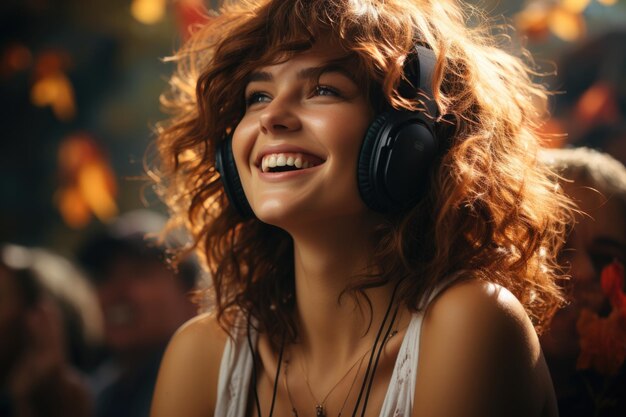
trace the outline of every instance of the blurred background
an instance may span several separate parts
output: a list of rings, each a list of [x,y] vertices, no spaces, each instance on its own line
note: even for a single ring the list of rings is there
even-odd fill
[[[154,136],[154,125],[163,118],[158,100],[174,67],[162,59],[172,54],[204,15],[200,9],[217,7],[218,0],[1,0],[0,5],[0,341],[0,415],[31,415],[75,417],[147,417],[156,373],[165,344],[177,327],[197,312],[188,295],[200,282],[193,259],[180,264],[177,270],[164,265],[165,248],[143,238],[163,226],[165,211],[145,174],[144,159]],[[571,233],[563,253],[572,267],[571,304],[556,316],[553,330],[542,342],[555,383],[562,417],[626,416],[626,289],[623,266],[626,259],[626,168],[617,161],[579,147],[597,148],[626,164],[626,0],[482,0],[469,2],[486,11],[502,29],[495,33],[512,33],[514,43],[531,51],[540,81],[556,92],[549,105],[552,116],[542,129],[549,148],[577,147],[581,153],[560,156],[580,174],[573,192],[593,187],[608,197],[596,203],[598,194],[591,193],[590,218],[606,219],[590,225],[577,218],[580,233]],[[88,377],[89,384],[80,383],[75,370]],[[603,306],[585,304],[590,298],[600,300]],[[582,318],[588,332],[576,332]],[[580,348],[588,345],[603,348],[593,352]],[[625,300],[606,310],[609,300]],[[581,364],[581,356],[597,362]]]
[[[163,116],[160,112],[158,98],[173,67],[161,59],[171,55],[199,17],[198,6],[216,7],[216,0],[3,0],[0,7],[0,241],[49,247],[68,255],[84,233],[119,214],[142,206],[163,211],[144,174],[143,161],[147,146],[154,138],[152,128]],[[483,0],[475,3],[492,15],[505,17],[496,20],[516,27],[522,45],[530,49],[541,69],[550,72],[570,55],[587,47],[582,59],[558,70],[559,77],[543,78],[553,89],[570,91],[554,100],[555,119],[545,127],[548,132],[568,131],[571,143],[583,141],[599,122],[619,132],[624,116],[626,56],[626,0]],[[579,123],[584,117],[584,126],[569,126],[572,115]],[[563,145],[563,140],[555,140],[555,145]]]
[[[173,68],[160,59],[172,54],[199,16],[197,10],[202,0],[3,0],[0,4],[0,122],[2,126],[0,147],[0,241],[50,247],[68,255],[84,233],[123,212],[144,206],[163,211],[145,179],[143,161],[147,146],[153,139],[153,126],[160,118],[158,96],[167,86],[166,78]]]

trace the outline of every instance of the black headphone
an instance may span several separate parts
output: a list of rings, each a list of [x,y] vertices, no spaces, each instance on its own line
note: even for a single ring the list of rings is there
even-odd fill
[[[404,79],[398,90],[404,98],[415,98],[416,86],[421,91],[419,95],[425,108],[414,112],[391,109],[379,114],[370,125],[365,135],[358,159],[357,181],[361,197],[369,208],[382,213],[397,211],[415,205],[426,190],[430,167],[440,151],[441,146],[435,131],[438,109],[433,97],[431,85],[436,58],[433,51],[426,47],[418,45],[415,49],[415,53],[408,58],[404,68]],[[220,173],[228,199],[233,207],[242,218],[255,217],[245,195],[237,169],[232,150],[232,135],[228,135],[216,148],[216,169]]]

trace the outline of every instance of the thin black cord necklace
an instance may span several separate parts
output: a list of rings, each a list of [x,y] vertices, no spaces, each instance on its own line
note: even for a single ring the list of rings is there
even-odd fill
[[[258,396],[257,385],[257,374],[256,370],[257,366],[256,361],[256,353],[253,347],[250,332],[250,314],[248,315],[247,332],[247,339],[250,352],[252,356],[253,366],[252,376],[254,389],[254,396],[257,409],[258,417],[262,417],[260,403]],[[274,382],[271,405],[270,408],[269,417],[272,417],[277,393],[277,389],[284,350],[284,342],[285,336],[283,332],[279,354],[277,368]]]
[[[373,346],[370,355],[369,361],[365,373],[362,385],[353,412],[352,417],[356,417],[362,398],[363,393],[368,382],[368,376],[372,382],[373,380],[382,348],[385,346],[383,342],[379,348],[379,352],[376,356],[376,361],[372,369],[373,358],[382,333],[394,303],[396,293],[402,280],[399,280],[395,285],[387,308],[383,320],[379,329]],[[388,335],[393,327],[399,307],[397,305],[390,323],[388,325],[386,334]],[[364,416],[367,404],[367,400],[366,398],[362,411],[361,416]],[[366,395],[369,396],[369,388]]]
[[[384,342],[380,346],[375,360],[371,378],[370,379],[364,400],[364,402],[361,416],[364,416],[373,382],[374,374],[376,370],[382,351],[384,347]],[[396,319],[398,312],[399,308],[396,307],[389,326],[385,334],[383,340],[387,340],[389,337],[391,330],[392,332],[392,327]]]
[[[353,412],[352,417],[356,417],[366,385],[368,387],[361,415],[361,417],[365,416],[366,407],[374,376],[384,344],[378,345],[386,323],[388,319],[394,303],[396,293],[402,280],[399,280],[395,285],[387,308],[382,322],[373,345],[361,388]],[[251,322],[251,314],[248,314],[247,327],[247,339],[249,348],[253,363],[252,381],[254,388],[254,394],[258,417],[262,417],[257,388],[256,357],[256,353],[252,343],[250,332]],[[283,331],[276,374],[274,379],[274,383],[271,403],[269,417],[272,417],[277,393],[277,388],[283,356],[285,343],[285,335]],[[385,340],[392,330],[400,306],[396,306],[395,310],[385,332]],[[376,359],[372,367],[374,355]],[[379,351],[376,353],[377,345]],[[368,385],[368,376],[370,379]]]

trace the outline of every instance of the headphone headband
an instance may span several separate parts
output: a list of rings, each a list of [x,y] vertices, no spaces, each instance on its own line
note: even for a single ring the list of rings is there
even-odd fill
[[[438,116],[438,107],[433,98],[432,83],[436,58],[433,50],[421,45],[416,45],[414,53],[408,57],[404,67],[404,81],[398,88],[400,95],[408,99],[418,99],[424,106],[423,110],[413,111],[391,109],[377,116],[368,129],[360,152],[357,176],[360,194],[365,203],[372,209],[379,212],[398,211],[415,204],[424,193],[426,189],[428,174],[433,161],[439,152],[440,145],[435,130],[435,122]]]
[[[438,107],[435,101],[432,86],[434,71],[436,63],[436,57],[433,51],[427,47],[420,45],[416,45],[414,53],[408,57],[404,65],[404,77],[409,80],[410,84],[400,85],[399,90],[402,96],[406,98],[419,98],[425,108],[425,112],[424,119],[436,120],[438,113]],[[416,92],[418,88],[420,92]]]

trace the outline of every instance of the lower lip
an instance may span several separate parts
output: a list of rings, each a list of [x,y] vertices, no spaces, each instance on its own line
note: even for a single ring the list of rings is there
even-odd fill
[[[297,178],[310,173],[313,173],[324,164],[321,164],[314,167],[296,170],[291,171],[279,172],[262,172],[259,168],[259,177],[265,181],[272,182],[278,182],[292,179]]]

